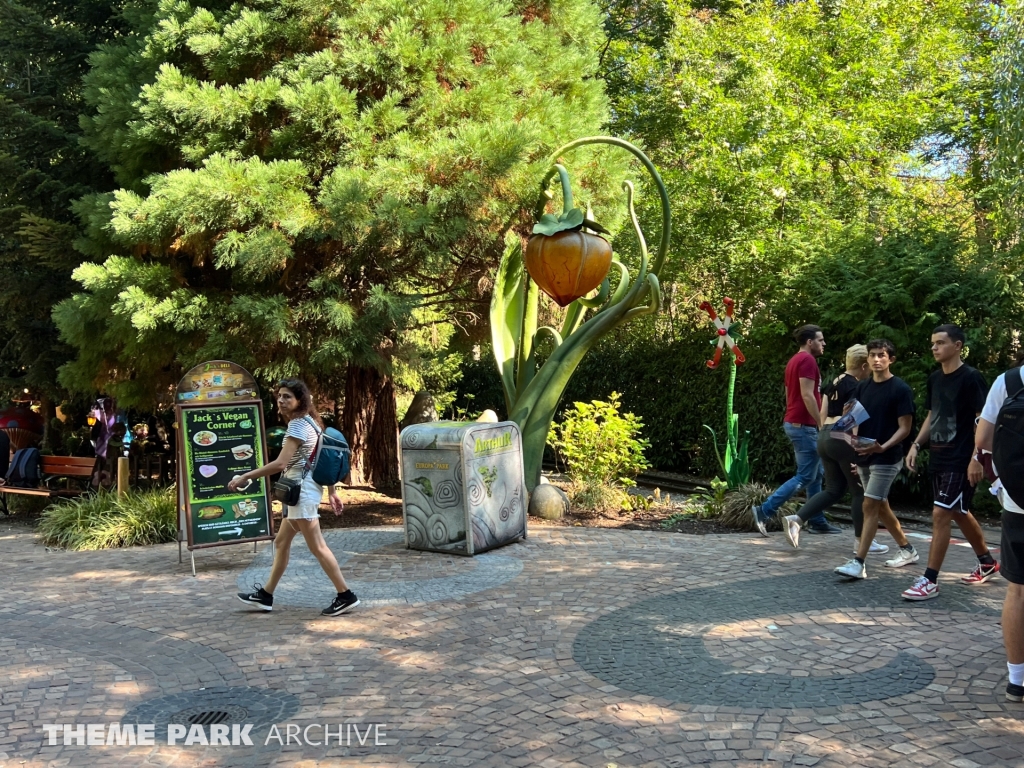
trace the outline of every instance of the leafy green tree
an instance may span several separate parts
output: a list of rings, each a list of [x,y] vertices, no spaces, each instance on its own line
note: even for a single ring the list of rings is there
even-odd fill
[[[74,274],[84,289],[58,308],[55,317],[79,357],[62,369],[62,382],[79,389],[99,382],[127,403],[149,403],[167,388],[182,369],[201,359],[224,357],[248,366],[263,380],[299,373],[318,385],[344,370],[344,428],[353,446],[355,478],[387,486],[398,478],[393,359],[414,307],[446,314],[479,305],[510,230],[524,235],[549,152],[566,140],[598,131],[608,112],[601,82],[594,77],[602,36],[597,9],[587,0],[493,2],[489,0],[336,3],[296,0],[193,4],[180,0],[161,0],[151,15],[137,15],[130,33],[93,56],[86,95],[93,111],[86,121],[86,144],[107,161],[121,186],[113,195],[88,198],[78,206],[89,233],[79,247],[93,259]],[[595,190],[605,188],[617,166],[595,154],[585,176]]]
[[[72,271],[82,261],[71,245],[78,232],[77,220],[71,210],[71,202],[89,192],[113,187],[112,175],[82,144],[78,118],[83,108],[82,79],[87,70],[87,57],[98,45],[116,34],[119,28],[118,3],[100,0],[0,0],[0,236],[0,390],[7,394],[25,389],[42,398],[47,416],[64,394],[57,383],[57,368],[71,356],[72,350],[60,341],[50,313],[55,304],[73,293]]]
[[[1015,0],[1002,5],[997,21],[999,43],[994,58],[995,105],[996,121],[994,147],[995,174],[1002,203],[1002,221],[1009,237],[1018,242],[1024,226],[1024,134],[1024,4]]]

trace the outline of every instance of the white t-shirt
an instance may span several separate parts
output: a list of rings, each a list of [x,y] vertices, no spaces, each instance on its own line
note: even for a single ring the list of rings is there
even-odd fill
[[[1007,398],[1007,392],[1004,373],[999,375],[991,386],[983,409],[980,418],[993,425],[996,423],[999,412]],[[999,499],[1002,506],[1008,512],[1024,514],[1024,509],[1013,501],[1003,488],[999,490]],[[998,475],[998,469],[993,462],[993,469]]]
[[[286,477],[299,479],[307,461],[315,448],[319,434],[318,429],[310,417],[301,417],[289,421],[285,436],[299,440],[300,444],[285,470]]]

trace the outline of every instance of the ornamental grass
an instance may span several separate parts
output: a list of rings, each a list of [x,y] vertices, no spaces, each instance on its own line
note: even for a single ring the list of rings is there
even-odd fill
[[[45,545],[71,550],[95,550],[155,544],[174,541],[177,533],[177,508],[174,489],[131,491],[120,498],[113,492],[103,491],[73,499],[62,500],[42,513],[38,528]]]

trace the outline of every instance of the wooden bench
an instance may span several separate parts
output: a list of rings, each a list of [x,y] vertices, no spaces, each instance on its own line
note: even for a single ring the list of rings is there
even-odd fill
[[[95,466],[95,458],[89,458],[41,455],[40,470],[42,478],[42,486],[36,488],[0,486],[0,507],[5,515],[10,515],[7,500],[7,494],[14,494],[51,497],[74,497],[87,493]],[[56,488],[56,482],[62,479],[70,479],[84,484],[83,488]]]

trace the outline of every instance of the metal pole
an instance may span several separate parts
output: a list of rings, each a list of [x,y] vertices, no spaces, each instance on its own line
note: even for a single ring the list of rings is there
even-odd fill
[[[194,554],[194,550],[190,551],[192,576],[196,578],[196,572]]]

